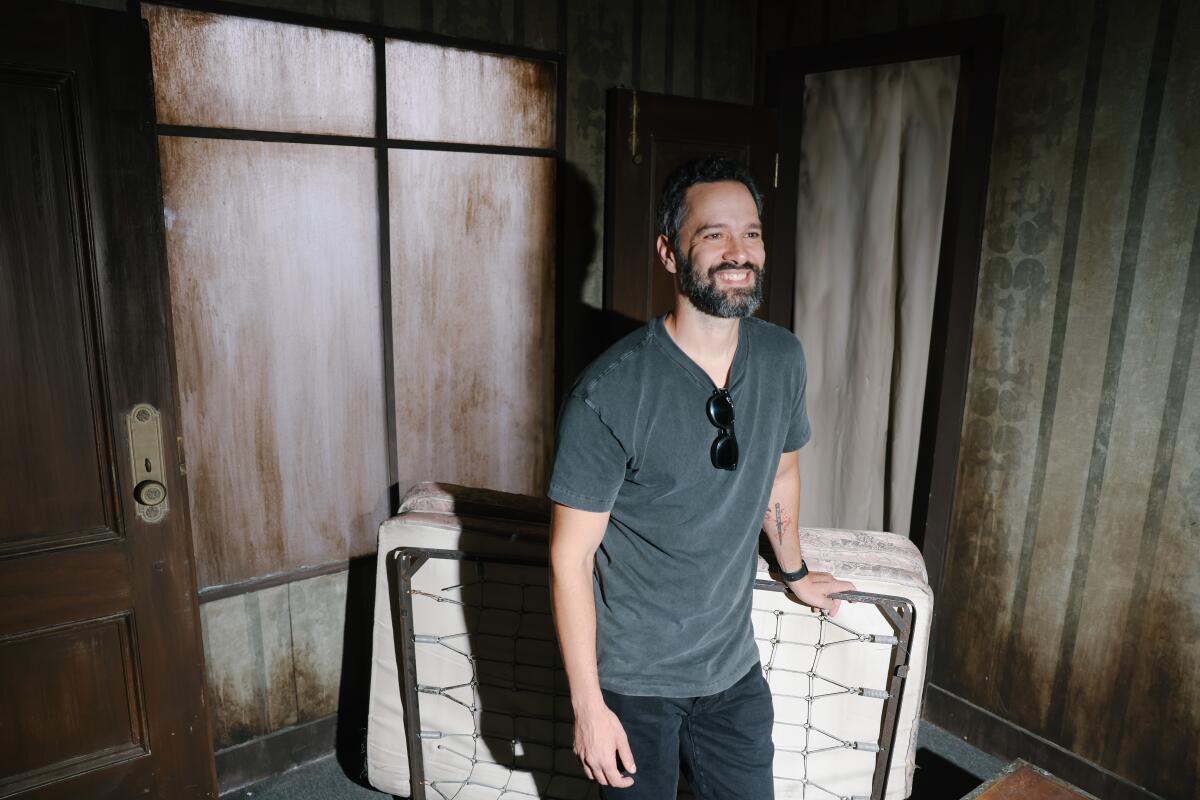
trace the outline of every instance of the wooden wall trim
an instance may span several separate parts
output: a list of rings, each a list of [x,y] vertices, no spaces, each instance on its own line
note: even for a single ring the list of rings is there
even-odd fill
[[[344,559],[317,565],[305,566],[291,570],[279,572],[239,582],[208,587],[199,591],[199,603],[204,603],[249,593],[302,580],[345,571],[349,568],[350,560]],[[360,558],[375,558],[373,553]]]
[[[216,752],[216,765],[220,794],[224,795],[317,759],[334,752],[337,723],[337,715],[333,714],[283,729],[261,737]]]
[[[1141,787],[1061,746],[1019,726],[931,682],[926,687],[922,718],[965,740],[971,745],[1006,761],[1021,758],[1094,795],[1109,800],[1165,800],[1161,796]]]

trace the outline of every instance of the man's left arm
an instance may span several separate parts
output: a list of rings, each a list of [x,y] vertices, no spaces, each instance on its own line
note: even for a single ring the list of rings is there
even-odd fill
[[[803,561],[797,526],[800,490],[800,477],[798,451],[783,453],[780,460],[763,523],[763,527],[781,570],[791,573],[799,570]],[[799,600],[810,607],[827,609],[831,617],[838,612],[840,601],[828,595],[856,588],[851,582],[836,579],[831,573],[810,571],[803,579],[787,583],[788,587]]]

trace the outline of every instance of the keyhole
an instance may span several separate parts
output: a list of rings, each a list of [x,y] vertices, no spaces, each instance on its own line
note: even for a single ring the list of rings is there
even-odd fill
[[[152,468],[150,460],[147,457],[144,462],[145,471],[148,473],[152,472]]]

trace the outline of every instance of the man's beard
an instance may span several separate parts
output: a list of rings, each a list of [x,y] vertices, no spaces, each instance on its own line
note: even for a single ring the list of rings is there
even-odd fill
[[[752,316],[762,302],[763,290],[762,269],[760,265],[748,263],[737,265],[727,262],[716,265],[708,270],[707,281],[701,278],[699,271],[687,257],[682,257],[679,273],[680,288],[697,309],[712,316],[723,318],[738,318]],[[744,287],[733,287],[723,290],[717,287],[716,273],[728,269],[749,269],[752,273],[751,283]]]

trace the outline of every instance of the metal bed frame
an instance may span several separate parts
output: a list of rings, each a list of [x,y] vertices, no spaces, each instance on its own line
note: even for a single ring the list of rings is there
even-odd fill
[[[387,553],[387,572],[400,691],[404,709],[404,724],[410,776],[411,800],[429,800],[422,747],[423,734],[419,702],[420,688],[416,672],[416,635],[412,596],[412,579],[430,559],[499,564],[524,567],[548,567],[548,559],[518,558],[440,549],[401,547]],[[887,786],[887,777],[893,751],[903,688],[907,677],[909,656],[915,613],[912,603],[907,599],[895,596],[853,591],[838,593],[832,596],[847,602],[874,604],[892,629],[896,641],[892,645],[879,741],[872,781],[870,800],[883,800]],[[781,582],[756,579],[753,588],[787,594],[787,587]]]

